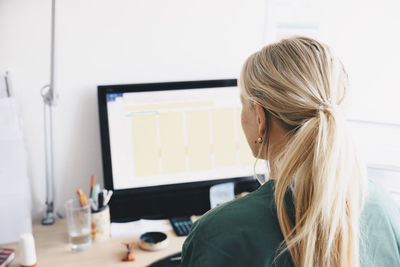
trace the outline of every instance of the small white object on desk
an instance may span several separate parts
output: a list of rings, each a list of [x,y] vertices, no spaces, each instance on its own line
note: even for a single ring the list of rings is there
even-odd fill
[[[20,245],[19,243],[21,253],[20,256],[21,267],[32,267],[36,266],[37,259],[36,258],[36,253],[34,239],[32,234],[30,233],[26,233],[21,235],[20,240]]]

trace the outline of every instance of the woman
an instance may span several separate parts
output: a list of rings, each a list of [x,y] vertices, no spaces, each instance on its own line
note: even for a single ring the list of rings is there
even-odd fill
[[[312,39],[297,37],[267,46],[247,59],[244,65],[240,80],[242,108],[242,126],[254,156],[269,161],[271,179],[251,194],[210,211],[195,223],[183,247],[182,266],[307,266],[400,266],[400,221],[399,210],[380,188],[366,179],[365,169],[358,158],[347,133],[344,116],[347,93],[347,75],[341,63],[326,46]]]

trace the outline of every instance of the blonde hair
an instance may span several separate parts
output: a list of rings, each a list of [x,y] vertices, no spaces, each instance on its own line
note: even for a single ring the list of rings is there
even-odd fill
[[[269,45],[249,57],[243,66],[240,83],[244,97],[259,104],[265,109],[267,117],[274,116],[288,131],[287,142],[270,163],[271,172],[276,180],[275,191],[275,199],[279,224],[285,240],[283,247],[278,256],[288,249],[295,265],[308,267],[315,266],[359,266],[359,218],[361,213],[366,181],[365,168],[358,158],[346,128],[344,116],[348,83],[347,75],[340,60],[334,56],[328,47],[315,40],[304,37],[295,37]],[[287,211],[284,197],[289,193],[294,197],[295,221],[291,221]],[[264,151],[268,151],[268,141],[263,143]],[[269,139],[268,126],[263,140]]]

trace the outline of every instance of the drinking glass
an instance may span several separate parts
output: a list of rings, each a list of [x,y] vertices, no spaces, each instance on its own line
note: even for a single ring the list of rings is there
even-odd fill
[[[83,207],[80,206],[80,202],[76,199],[71,199],[66,202],[65,205],[67,224],[68,233],[69,241],[70,246],[73,251],[81,251],[90,248],[91,244],[91,213],[90,204]]]

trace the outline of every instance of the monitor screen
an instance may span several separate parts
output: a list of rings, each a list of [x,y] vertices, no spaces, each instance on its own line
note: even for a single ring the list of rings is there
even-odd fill
[[[105,86],[99,86],[99,98],[100,122],[102,131],[103,163],[105,171],[105,185],[116,192],[147,193],[148,197],[159,192],[179,188],[210,185],[233,180],[241,181],[245,178],[253,180],[255,159],[252,155],[242,130],[240,119],[241,107],[238,87],[235,80],[218,80],[214,81],[202,81],[144,84]],[[263,173],[262,168],[257,171]]]

